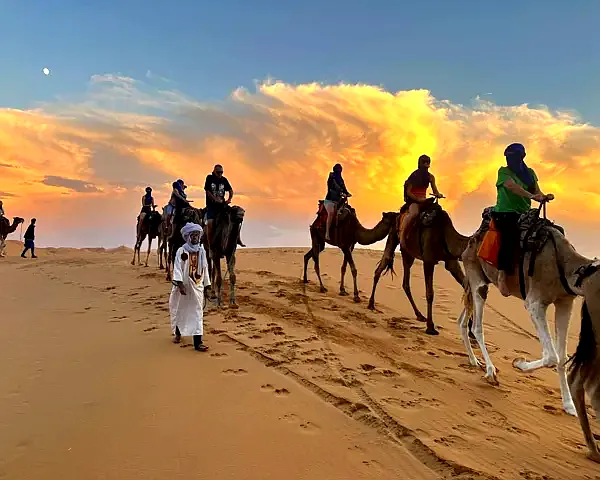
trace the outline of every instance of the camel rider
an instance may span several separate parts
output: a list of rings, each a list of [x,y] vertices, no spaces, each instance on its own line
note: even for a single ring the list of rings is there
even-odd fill
[[[412,227],[421,210],[422,205],[427,199],[427,189],[431,186],[434,196],[438,198],[444,198],[444,196],[438,191],[434,176],[429,171],[431,160],[428,155],[421,155],[418,160],[418,168],[409,176],[404,185],[404,199],[407,206],[408,204],[408,210],[403,218],[401,226],[401,237],[400,239],[401,247],[405,245],[409,234]]]
[[[167,206],[167,214],[172,224],[176,217],[180,216],[183,210],[184,209],[191,206],[192,200],[188,200],[185,191],[184,191],[187,187],[181,178],[172,184],[173,188],[172,192],[171,197]]]
[[[233,197],[233,191],[231,185],[224,175],[224,170],[222,165],[218,164],[214,166],[213,172],[206,177],[204,188],[206,193],[206,216],[207,238],[209,246],[212,245],[213,231],[213,226],[214,220],[223,209],[225,205],[229,205]],[[226,191],[229,198],[225,199]]]
[[[140,214],[138,220],[138,234],[140,230],[146,215],[151,213],[156,207],[152,194],[152,188],[148,186],[145,190],[145,194],[146,195],[142,196],[141,202],[142,206]]]
[[[324,206],[327,214],[325,238],[326,241],[330,241],[330,227],[336,213],[338,205],[344,194],[348,198],[352,196],[347,190],[342,175],[342,166],[338,162],[333,168],[328,177],[327,184],[327,193],[324,202]]]
[[[506,282],[507,276],[514,274],[515,260],[515,251],[518,244],[519,236],[518,222],[521,215],[528,212],[531,207],[531,200],[541,202],[554,200],[554,194],[543,195],[539,187],[537,177],[533,169],[527,167],[524,161],[526,154],[524,146],[518,143],[513,143],[506,148],[504,154],[506,158],[507,166],[500,167],[496,184],[497,190],[497,202],[492,213],[494,223],[500,235],[500,246],[498,254],[498,288],[503,296],[509,296],[510,292]]]
[[[2,219],[5,215],[5,213],[3,207],[3,203],[0,199],[0,219]]]

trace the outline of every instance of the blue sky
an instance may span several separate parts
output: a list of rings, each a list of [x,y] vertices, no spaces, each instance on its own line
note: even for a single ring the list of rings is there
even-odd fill
[[[596,26],[600,13],[600,2],[586,1],[430,1],[382,1],[364,2],[331,0],[295,2],[260,0],[210,2],[198,0],[155,1],[0,0],[0,107],[30,108],[40,101],[85,91],[91,74],[116,73],[143,79],[148,70],[171,80],[176,88],[199,99],[222,99],[238,86],[253,87],[253,82],[271,76],[289,83],[320,82],[356,82],[380,85],[391,91],[426,87],[438,98],[467,104],[476,96],[491,93],[492,101],[505,105],[528,103],[578,111],[585,120],[600,125],[600,99],[598,93],[600,32]],[[45,65],[52,69],[52,77],[45,78],[40,71]]]

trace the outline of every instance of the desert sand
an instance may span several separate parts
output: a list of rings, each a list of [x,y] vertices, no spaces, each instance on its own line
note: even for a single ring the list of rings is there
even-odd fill
[[[311,262],[309,286],[301,283],[303,249],[241,249],[237,258],[239,310],[209,308],[205,318],[207,353],[195,353],[188,338],[182,346],[171,343],[168,310],[169,287],[153,256],[149,268],[130,266],[131,249],[38,249],[39,260],[18,258],[20,245],[10,242],[9,257],[0,260],[0,297],[2,304],[0,344],[0,479],[14,480],[113,479],[383,479],[600,479],[600,466],[588,461],[577,419],[562,413],[557,374],[549,369],[523,375],[510,365],[514,357],[538,358],[542,351],[521,301],[503,298],[492,288],[485,315],[486,341],[499,370],[500,388],[485,384],[480,370],[470,368],[456,326],[462,291],[441,266],[436,269],[435,319],[441,332],[437,338],[424,335],[424,325],[417,322],[403,293],[400,278],[383,277],[378,288],[377,313],[365,309],[379,252],[362,250],[356,252],[362,303],[337,295],[341,253],[329,248],[322,256],[322,269],[329,293],[319,294]],[[425,308],[423,276],[417,264],[411,278],[416,301]],[[569,352],[573,352],[579,329],[578,302],[570,333]]]

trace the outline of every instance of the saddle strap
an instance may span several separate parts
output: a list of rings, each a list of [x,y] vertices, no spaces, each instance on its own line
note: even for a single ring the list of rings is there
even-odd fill
[[[551,233],[550,238],[554,247],[556,255],[556,261],[560,280],[563,287],[568,294],[574,296],[578,296],[570,287],[566,278],[565,272],[563,267],[558,258],[558,250],[554,236]]]

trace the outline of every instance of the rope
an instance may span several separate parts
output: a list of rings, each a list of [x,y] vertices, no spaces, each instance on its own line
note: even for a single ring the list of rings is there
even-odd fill
[[[21,222],[20,227],[20,242],[22,242],[23,228],[23,223],[25,222]]]

